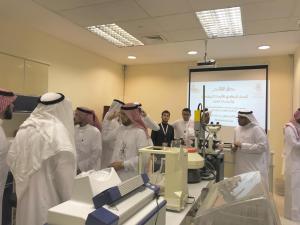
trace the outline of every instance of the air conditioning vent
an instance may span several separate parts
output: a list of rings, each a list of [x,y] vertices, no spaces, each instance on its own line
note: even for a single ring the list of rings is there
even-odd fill
[[[163,36],[159,35],[146,35],[148,36],[143,36],[142,39],[143,43],[146,44],[150,45],[153,44],[158,44],[163,43],[167,41]]]

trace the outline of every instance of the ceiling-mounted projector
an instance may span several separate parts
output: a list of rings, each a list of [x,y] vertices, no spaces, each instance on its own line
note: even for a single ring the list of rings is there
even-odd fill
[[[205,48],[204,61],[199,61],[197,62],[197,66],[206,67],[211,67],[215,66],[216,62],[216,60],[212,59],[208,59],[207,54],[207,42],[209,41],[205,40]]]
[[[202,61],[197,62],[197,66],[214,66],[216,64],[216,60],[212,59],[209,59],[209,60],[201,62]]]

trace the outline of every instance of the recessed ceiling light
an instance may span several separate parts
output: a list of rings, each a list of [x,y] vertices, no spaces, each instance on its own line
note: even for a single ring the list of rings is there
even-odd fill
[[[128,56],[128,59],[136,59],[136,57],[134,56]]]
[[[229,8],[210,10],[196,12],[196,14],[198,18],[208,37],[211,38],[222,37],[239,36],[243,35],[243,29],[241,17],[241,12],[240,7],[232,7],[234,8]]]
[[[119,47],[127,47],[144,45],[143,43],[127,32],[117,25],[115,24],[107,24],[105,25],[101,25],[89,26],[85,28],[89,30],[89,31],[105,39],[110,42]]]
[[[258,49],[261,50],[265,50],[270,49],[270,46],[266,45],[261,45],[263,46],[259,46]]]
[[[199,53],[196,51],[190,51],[186,54],[193,55],[197,55]]]

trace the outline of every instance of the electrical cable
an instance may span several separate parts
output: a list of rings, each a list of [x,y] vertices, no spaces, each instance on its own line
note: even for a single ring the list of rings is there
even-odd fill
[[[216,170],[213,164],[211,163],[207,160],[206,161],[206,167],[208,171],[211,175],[212,175],[214,176],[210,179],[212,180],[216,178]]]
[[[197,109],[200,110],[198,109],[202,110],[203,106],[202,107],[202,103],[199,103]]]

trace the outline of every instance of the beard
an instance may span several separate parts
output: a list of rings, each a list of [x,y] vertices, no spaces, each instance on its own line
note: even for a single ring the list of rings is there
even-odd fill
[[[4,118],[6,120],[11,120],[13,116],[13,113],[11,107],[7,107],[4,113],[3,119]]]

